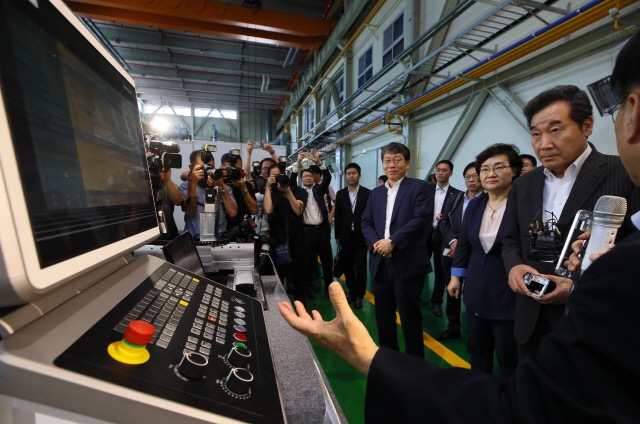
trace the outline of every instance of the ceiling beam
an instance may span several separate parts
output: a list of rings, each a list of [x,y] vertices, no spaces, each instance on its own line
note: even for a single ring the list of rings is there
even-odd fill
[[[222,109],[244,107],[252,107],[258,109],[264,109],[275,110],[276,104],[235,100],[231,99],[222,99],[211,96],[201,95],[203,96],[189,96],[168,94],[163,92],[153,92],[153,90],[146,90],[137,93],[138,98],[142,100],[143,99],[150,100],[154,102],[168,101],[181,102],[187,104],[214,104],[221,105]]]
[[[169,31],[164,31],[148,28],[138,28],[109,23],[93,22],[112,44],[133,47],[140,47],[154,49],[164,48],[174,51],[201,54],[229,59],[239,59],[283,67],[287,54],[291,50],[270,47],[266,45],[257,46],[253,44],[246,45],[246,53],[242,54],[239,52],[244,42],[233,40],[216,39],[196,34],[180,34]],[[305,68],[304,66],[292,64],[290,60],[285,68],[300,70]],[[301,54],[294,55],[296,63]]]
[[[210,0],[203,2],[195,2],[183,1],[174,6],[163,0],[150,0],[145,3],[135,0],[66,0],[67,5],[79,16],[87,18],[180,31],[187,31],[242,40],[313,50],[318,49],[326,40],[336,23],[332,22],[262,9],[256,11],[249,7]]]
[[[178,78],[185,81],[190,80],[197,82],[204,82],[220,84],[227,84],[240,85],[244,87],[256,87],[259,91],[262,75],[257,76],[244,75],[228,72],[219,72],[213,71],[208,68],[196,68],[183,65],[179,66],[168,64],[127,61],[133,71],[130,75],[139,76],[144,76]],[[271,79],[272,83],[275,82],[275,87],[285,89],[287,81],[283,79]],[[255,82],[254,84],[247,82]]]
[[[242,74],[243,75],[259,75],[266,74],[273,78],[277,78],[286,79],[291,77],[291,71],[278,66],[267,66],[259,64],[248,63],[238,60],[223,59],[204,56],[140,48],[114,45],[116,50],[125,61],[144,62],[178,65],[185,65],[201,69],[210,69]]]

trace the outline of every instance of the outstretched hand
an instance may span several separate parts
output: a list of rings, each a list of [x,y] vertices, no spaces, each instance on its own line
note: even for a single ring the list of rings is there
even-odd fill
[[[334,281],[329,288],[329,296],[338,316],[331,321],[325,322],[319,312],[313,309],[311,317],[301,302],[295,301],[297,316],[288,302],[281,302],[277,305],[283,317],[292,327],[318,344],[336,353],[352,365],[359,371],[367,375],[374,356],[378,348],[362,323],[354,314],[349,305],[347,299],[340,283]]]

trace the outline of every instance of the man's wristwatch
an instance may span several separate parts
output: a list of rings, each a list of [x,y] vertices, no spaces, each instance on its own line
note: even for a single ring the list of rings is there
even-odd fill
[[[390,244],[393,248],[394,247],[396,246],[394,242],[390,239],[389,238]]]
[[[242,191],[242,195],[245,196],[250,193],[249,192],[249,191],[245,189],[245,190]]]

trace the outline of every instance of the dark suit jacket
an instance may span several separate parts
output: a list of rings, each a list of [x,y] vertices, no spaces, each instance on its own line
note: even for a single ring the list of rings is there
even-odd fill
[[[351,204],[348,187],[340,190],[336,194],[334,221],[335,235],[336,240],[340,240],[340,244],[344,245],[351,242],[358,244],[364,244],[364,238],[361,227],[362,213],[363,213],[368,201],[370,191],[367,187],[359,186],[354,212],[352,212]],[[352,238],[352,223],[354,228],[353,235],[353,241]]]
[[[594,150],[585,161],[573,186],[557,224],[562,234],[566,234],[578,210],[582,209],[592,211],[598,199],[604,195],[620,196],[628,200],[627,217],[618,233],[618,241],[636,230],[628,218],[640,209],[640,199],[638,189],[631,181],[618,156],[604,155]],[[544,274],[554,274],[555,264],[532,261],[527,258],[528,233],[529,225],[543,206],[543,193],[545,177],[541,166],[515,180],[510,193],[505,216],[507,220],[507,232],[504,239],[502,255],[507,273],[516,265],[527,264]],[[525,296],[517,295],[516,318],[514,334],[518,343],[525,343],[529,340],[537,322],[541,304]],[[564,315],[564,305],[546,306],[555,323]]]
[[[461,192],[461,191],[449,185],[449,186],[446,193],[443,205],[443,209],[440,211],[444,210],[444,205],[450,197],[454,197],[456,194]],[[428,187],[431,193],[433,199],[435,198],[435,194],[437,185],[437,183],[432,185],[430,184]],[[432,211],[434,215],[435,213],[435,206],[436,205],[432,204]],[[431,223],[432,228],[433,227],[433,223]]]
[[[443,369],[417,358],[382,348],[375,355],[368,374],[365,415],[366,423],[411,423],[430,422],[442,424],[453,423],[484,423],[488,424],[517,423],[531,424],[544,423],[636,423],[640,414],[640,405],[634,388],[640,378],[640,346],[633,331],[640,327],[640,315],[636,312],[640,299],[640,286],[637,282],[640,274],[640,232],[624,240],[611,251],[593,263],[578,282],[568,301],[569,313],[542,342],[534,354],[521,360],[514,375],[508,379],[497,378],[477,371],[455,368]]]
[[[485,192],[478,197],[473,199],[469,204],[459,233],[458,242],[452,265],[452,275],[467,277],[464,287],[464,302],[468,311],[477,314],[480,318],[491,319],[510,320],[514,319],[514,314],[516,295],[509,287],[502,257],[502,241],[506,231],[506,221],[503,216],[494,244],[486,254],[480,242],[479,233],[485,208],[489,197]],[[465,271],[465,275],[456,274],[456,269]]]
[[[427,258],[426,241],[432,227],[433,211],[433,198],[426,181],[405,177],[401,182],[392,213],[390,225],[390,239],[394,242],[395,247],[392,253],[392,261],[403,278],[413,278],[431,272],[431,265]],[[369,195],[369,199],[362,217],[362,231],[368,248],[371,253],[374,243],[384,238],[387,200],[387,188],[383,185],[372,190]],[[382,256],[378,254],[370,254],[370,276],[375,279]]]
[[[439,227],[443,237],[443,247],[448,247],[452,240],[457,239],[461,226],[465,192],[459,192],[458,194],[449,196],[446,199],[442,209],[442,217],[439,223]]]

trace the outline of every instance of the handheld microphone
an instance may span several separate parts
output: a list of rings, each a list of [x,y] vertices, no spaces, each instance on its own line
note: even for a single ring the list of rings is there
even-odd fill
[[[594,208],[593,215],[593,224],[590,239],[586,245],[586,250],[582,259],[581,269],[583,272],[590,266],[592,262],[589,258],[590,254],[604,253],[612,248],[618,231],[624,220],[627,209],[627,199],[616,196],[602,196],[598,200]]]

